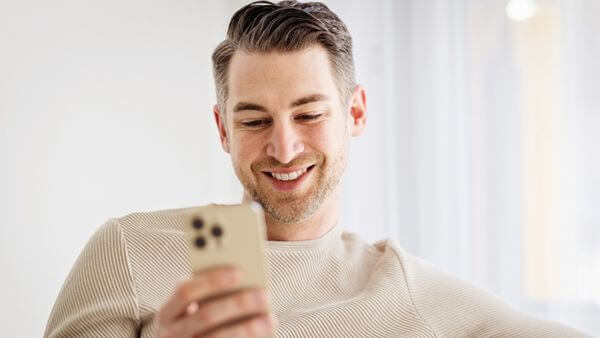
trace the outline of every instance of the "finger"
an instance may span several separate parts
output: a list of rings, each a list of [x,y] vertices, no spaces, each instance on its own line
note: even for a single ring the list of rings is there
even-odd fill
[[[266,315],[260,315],[245,320],[219,329],[208,334],[206,337],[211,338],[252,337],[263,337],[269,335],[273,332],[274,324],[270,316]]]
[[[247,318],[267,313],[268,309],[268,299],[265,291],[258,289],[246,289],[202,304],[193,315],[187,316],[173,323],[168,332],[175,337],[193,336],[210,331],[220,326]]]
[[[178,285],[173,294],[162,307],[158,315],[158,323],[163,326],[166,325],[183,314],[188,305],[192,302],[199,302],[211,296],[226,292],[233,289],[240,281],[241,273],[239,269],[231,267],[220,267],[204,271],[195,277]]]

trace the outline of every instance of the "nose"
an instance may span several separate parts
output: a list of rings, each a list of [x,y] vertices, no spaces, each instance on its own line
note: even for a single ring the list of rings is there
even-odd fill
[[[281,163],[288,163],[291,161],[304,151],[304,146],[295,127],[291,121],[274,121],[269,141],[266,148],[267,155],[273,157]]]

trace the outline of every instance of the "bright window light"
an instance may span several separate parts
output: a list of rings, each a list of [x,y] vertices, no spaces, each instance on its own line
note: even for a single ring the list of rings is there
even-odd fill
[[[511,20],[518,21],[522,21],[527,19],[535,15],[537,11],[536,3],[532,0],[511,0],[506,6],[506,12],[508,16]]]

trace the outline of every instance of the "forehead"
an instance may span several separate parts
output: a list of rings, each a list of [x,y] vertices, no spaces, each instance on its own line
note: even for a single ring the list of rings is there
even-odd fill
[[[237,101],[248,101],[271,105],[286,105],[302,96],[313,94],[322,94],[334,99],[338,97],[337,91],[328,55],[325,49],[319,46],[314,46],[303,50],[290,52],[248,53],[239,50],[234,53],[229,66],[228,83],[229,94],[228,107],[235,105]]]

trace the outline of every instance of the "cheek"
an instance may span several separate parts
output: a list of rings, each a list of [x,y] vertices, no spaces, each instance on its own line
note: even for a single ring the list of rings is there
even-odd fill
[[[321,153],[328,154],[338,150],[340,146],[343,142],[346,135],[344,127],[339,121],[328,121],[328,123],[324,123],[310,130],[307,134],[305,139],[308,143],[309,147]]]
[[[239,165],[249,166],[252,162],[259,158],[262,151],[262,141],[260,137],[255,135],[247,135],[242,134],[238,135],[235,135],[232,141],[232,152],[235,162]]]

